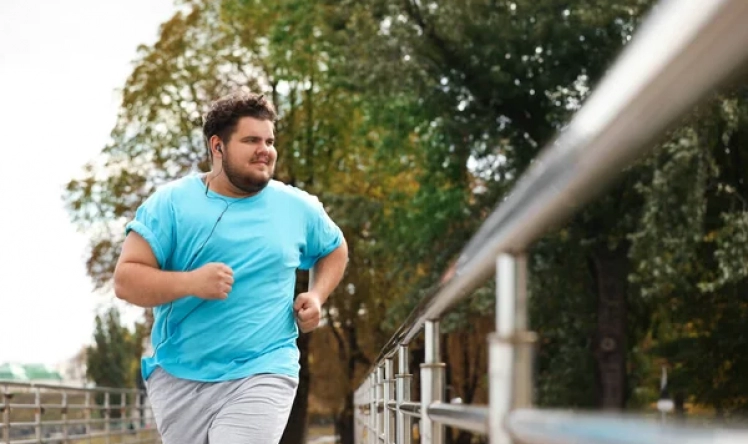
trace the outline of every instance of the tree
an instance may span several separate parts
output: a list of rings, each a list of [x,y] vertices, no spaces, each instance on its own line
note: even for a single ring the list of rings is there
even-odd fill
[[[649,179],[639,183],[638,188],[645,200],[645,210],[638,229],[631,234],[633,246],[631,254],[637,266],[631,276],[649,302],[659,307],[654,313],[649,346],[652,352],[671,368],[671,387],[681,398],[700,405],[713,407],[718,415],[728,416],[748,409],[744,395],[747,386],[742,375],[748,364],[741,350],[746,344],[742,329],[748,308],[746,259],[748,255],[748,217],[745,209],[748,153],[744,141],[748,139],[748,108],[743,104],[747,91],[743,85],[716,96],[696,110],[648,162],[653,172]]]
[[[426,154],[421,185],[409,214],[398,227],[403,238],[410,237],[408,245],[412,260],[427,264],[427,282],[434,283],[480,223],[530,163],[537,153],[563,126],[630,37],[640,17],[651,2],[635,0],[559,3],[554,1],[468,2],[445,0],[431,7],[414,1],[379,0],[366,2],[347,2],[350,72],[359,88],[371,94],[405,94],[422,109],[419,142]],[[621,409],[626,402],[627,306],[630,290],[628,286],[628,245],[625,235],[632,228],[642,199],[624,182],[603,199],[586,209],[566,227],[574,248],[582,248],[580,267],[591,276],[598,307],[595,334],[585,334],[595,352],[597,373],[597,405]],[[565,297],[556,288],[536,287],[547,298]],[[614,218],[624,208],[630,218]],[[562,273],[557,267],[549,272]]]
[[[86,375],[99,387],[134,388],[142,351],[142,336],[129,330],[126,326],[122,325],[119,312],[115,307],[111,307],[104,313],[96,316],[94,339],[94,344],[86,349]],[[109,406],[119,406],[121,401],[121,393],[111,393],[109,399]],[[96,393],[96,404],[103,405],[105,401],[104,393]],[[111,409],[110,418],[120,418],[122,413],[119,409]]]

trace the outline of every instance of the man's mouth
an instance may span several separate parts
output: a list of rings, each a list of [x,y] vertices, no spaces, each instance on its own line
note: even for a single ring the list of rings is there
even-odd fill
[[[257,159],[256,159],[251,163],[256,164],[262,164],[269,165],[270,162],[269,159],[265,158],[259,158]]]

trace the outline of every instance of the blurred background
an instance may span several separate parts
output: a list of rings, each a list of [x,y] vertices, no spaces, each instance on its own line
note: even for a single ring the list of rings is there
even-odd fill
[[[350,247],[350,265],[343,282],[329,299],[322,328],[298,339],[302,354],[302,383],[283,444],[332,439],[352,443],[352,394],[393,332],[457,257],[462,247],[544,146],[569,122],[655,3],[648,0],[440,0],[428,3],[415,0],[225,0],[220,2],[159,0],[38,2],[3,0],[0,4],[0,123],[6,168],[0,176],[0,228],[0,379],[86,386],[138,387],[139,357],[149,352],[150,313],[115,300],[110,281],[127,222],[139,204],[159,185],[187,173],[209,168],[201,130],[201,114],[210,100],[237,88],[266,93],[279,109],[277,179],[317,194],[344,232]],[[697,107],[662,139],[650,155],[633,165],[610,191],[542,239],[529,254],[530,324],[541,337],[536,357],[536,403],[540,406],[655,412],[665,370],[676,416],[694,421],[739,419],[748,407],[748,210],[748,89],[740,82]],[[442,320],[442,342],[447,368],[447,397],[467,403],[487,403],[486,336],[494,330],[494,288],[488,284]],[[448,435],[453,443],[478,442],[479,438],[456,430]],[[415,374],[423,352],[417,341],[411,348]],[[307,277],[300,273],[298,290],[306,287]]]

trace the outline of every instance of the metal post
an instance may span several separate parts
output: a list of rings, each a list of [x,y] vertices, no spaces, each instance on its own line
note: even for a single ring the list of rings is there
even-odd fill
[[[354,432],[353,440],[354,444],[360,444],[360,406],[361,398],[360,393],[362,389],[363,384],[354,391],[353,400],[353,410]]]
[[[105,393],[104,409],[105,411],[105,443],[110,444],[111,417],[110,410],[110,392],[107,390]]]
[[[384,398],[383,394],[384,388],[384,365],[377,366],[376,375],[376,427],[375,432],[376,430],[377,444],[384,431],[384,419],[385,409],[379,407],[382,405]]]
[[[39,387],[35,387],[35,433],[37,442],[40,443],[42,442],[42,430],[41,423],[42,415],[41,392]]]
[[[534,332],[529,331],[528,313],[529,309],[527,291],[527,257],[523,254],[514,257],[515,267],[516,284],[515,297],[515,320],[514,343],[515,350],[514,373],[514,397],[513,408],[530,408],[533,403],[533,353],[537,338]]]
[[[85,421],[85,434],[88,435],[91,433],[91,419],[90,396],[90,392],[87,391],[85,394],[85,409],[84,413]]]
[[[10,400],[12,396],[8,389],[8,385],[3,385],[3,421],[4,425],[3,434],[3,439],[6,444],[10,443]]]
[[[409,374],[409,353],[407,345],[400,345],[398,351],[398,371],[395,377],[397,386],[396,393],[397,400],[396,421],[396,442],[399,444],[411,444],[412,430],[412,422],[410,416],[405,414],[401,409],[402,403],[411,401],[411,390],[412,374]]]
[[[535,341],[535,335],[527,331],[526,257],[503,254],[497,258],[496,281],[497,302],[496,309],[496,332],[490,337],[489,362],[490,444],[508,444],[513,441],[504,428],[503,421],[511,409],[530,407],[532,403],[532,346]]]
[[[61,417],[63,424],[63,442],[67,443],[69,434],[68,417],[68,400],[67,391],[62,391],[62,404]]]
[[[368,430],[369,444],[378,444],[378,438],[376,433],[377,419],[376,413],[377,409],[376,382],[376,372],[374,372],[368,377],[369,383],[369,426]]]
[[[444,436],[444,426],[431,420],[428,414],[428,407],[434,403],[443,401],[445,388],[444,383],[444,376],[445,364],[441,362],[439,326],[439,321],[426,321],[425,326],[425,361],[421,366],[421,407],[420,430],[422,444],[442,444]]]
[[[143,427],[143,419],[141,413],[141,393],[138,389],[138,391],[134,393],[134,398],[132,408],[132,420],[134,424],[138,424],[134,428],[137,430],[141,430]]]
[[[128,392],[122,392],[120,400],[121,400],[120,405],[120,427],[123,433],[127,430],[127,400]]]
[[[384,400],[384,444],[390,444],[395,443],[395,434],[394,413],[389,406],[390,401],[395,400],[394,371],[393,362],[393,358],[387,358],[385,362],[384,374],[385,378],[384,383],[384,392],[383,396]]]

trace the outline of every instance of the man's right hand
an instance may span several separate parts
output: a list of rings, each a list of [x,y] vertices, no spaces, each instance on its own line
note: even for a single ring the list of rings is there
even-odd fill
[[[199,268],[189,272],[190,286],[193,289],[191,293],[198,297],[211,300],[220,299],[226,299],[232,288],[234,282],[233,275],[233,270],[228,266],[222,263],[208,263]]]

